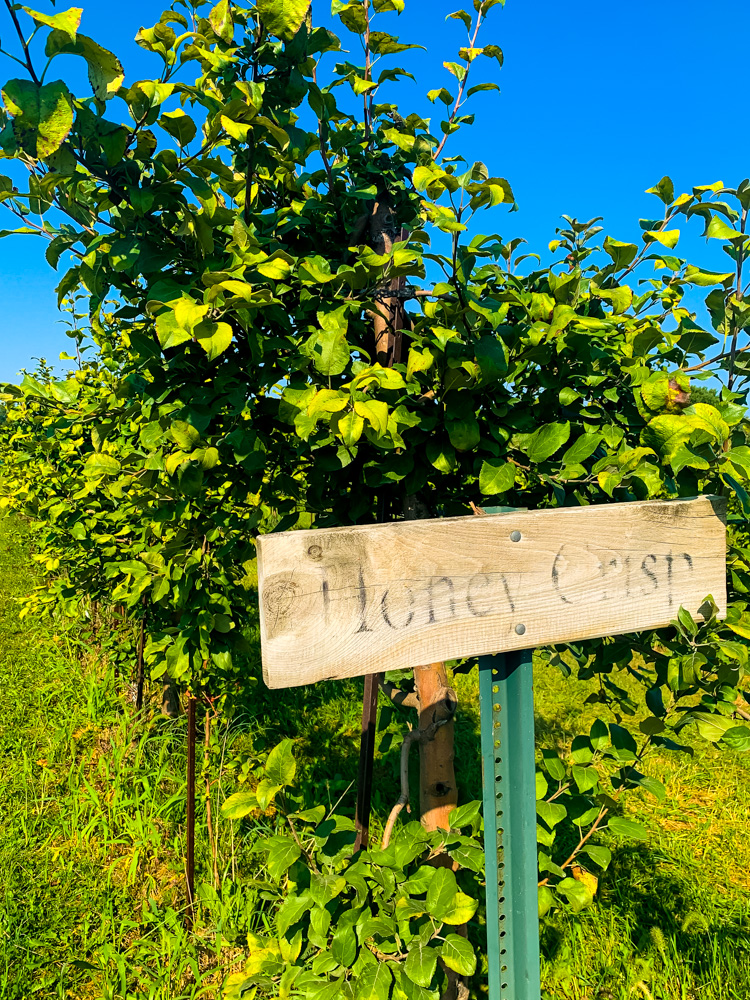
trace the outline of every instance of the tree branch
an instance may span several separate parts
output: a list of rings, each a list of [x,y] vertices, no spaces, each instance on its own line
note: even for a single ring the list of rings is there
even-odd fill
[[[461,82],[455,103],[448,120],[449,125],[453,123],[462,103],[462,99],[470,72],[471,62],[467,60],[466,72]],[[477,15],[477,21],[473,35],[470,41],[470,49],[474,49],[482,19],[481,9]],[[437,160],[441,153],[448,138],[449,132],[446,132],[433,155],[433,160]]]
[[[16,12],[14,5],[8,0],[4,0],[7,9],[12,19],[17,34],[22,46],[25,57],[25,65],[34,82],[40,86],[40,81],[34,69],[28,45],[24,37]]]
[[[418,697],[416,692],[407,692],[402,690],[392,683],[381,678],[379,682],[380,689],[392,702],[400,707],[411,708],[419,710],[420,706]]]
[[[401,750],[400,769],[401,794],[390,812],[381,843],[381,849],[385,849],[389,844],[396,821],[404,807],[408,806],[410,795],[408,767],[409,763],[409,754],[412,744],[417,743],[423,744],[432,740],[438,729],[452,720],[456,708],[447,718],[436,720],[423,730],[418,729],[408,732],[404,737]]]

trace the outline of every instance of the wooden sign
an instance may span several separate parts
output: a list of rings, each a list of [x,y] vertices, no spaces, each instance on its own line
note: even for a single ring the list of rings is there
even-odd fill
[[[436,661],[636,631],[669,624],[682,604],[697,618],[706,597],[711,594],[722,615],[726,612],[725,567],[725,500],[714,496],[688,500],[652,501],[312,530],[263,535],[257,538],[263,677],[271,689],[431,663]]]

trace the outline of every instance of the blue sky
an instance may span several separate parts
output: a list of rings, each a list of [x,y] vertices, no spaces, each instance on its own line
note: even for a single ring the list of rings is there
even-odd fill
[[[750,37],[750,4],[745,0],[716,0],[708,6],[695,0],[632,0],[626,5],[590,0],[507,0],[506,8],[494,7],[480,42],[499,44],[506,57],[502,71],[494,60],[480,60],[476,69],[501,86],[501,93],[478,94],[472,101],[478,124],[466,132],[459,151],[469,159],[480,159],[511,182],[521,210],[510,215],[502,207],[479,221],[482,231],[526,237],[532,250],[543,253],[563,212],[584,219],[601,214],[607,231],[617,239],[639,241],[638,218],[658,214],[658,201],[643,192],[668,173],[679,191],[720,179],[733,186],[750,173],[750,143],[747,128],[748,86],[745,54],[736,42]],[[57,311],[54,288],[59,276],[46,264],[42,242],[26,235],[0,239],[0,381],[11,380],[37,356],[53,361],[69,346]],[[405,13],[384,18],[383,27],[407,41],[421,43],[428,51],[398,57],[417,77],[417,84],[405,80],[397,96],[403,112],[436,113],[424,96],[427,90],[454,82],[441,63],[453,59],[464,38],[461,22],[444,18],[458,6],[457,0],[407,0]],[[154,24],[164,5],[146,0],[84,2],[81,30],[120,55],[126,69],[126,83],[158,74],[160,61],[139,49],[132,39],[140,26]],[[721,255],[699,238],[700,226],[696,219],[689,234],[684,234],[677,251],[706,266],[724,269]],[[312,0],[315,22],[331,24],[328,0]],[[15,64],[0,56],[0,79],[15,76]],[[0,36],[6,44],[11,32],[2,14]],[[73,68],[74,60],[60,61],[61,74]],[[0,228],[11,227],[12,217],[3,212]],[[48,0],[37,0],[38,9],[50,9]],[[459,152],[456,142],[446,152]],[[0,172],[11,172],[3,161]]]

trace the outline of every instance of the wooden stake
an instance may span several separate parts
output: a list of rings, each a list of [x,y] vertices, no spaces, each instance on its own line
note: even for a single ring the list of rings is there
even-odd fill
[[[204,755],[206,802],[206,818],[209,847],[211,853],[214,888],[218,890],[219,886],[219,880],[217,858],[217,845],[214,840],[214,829],[212,819],[211,788],[210,777],[210,741],[211,711],[212,707],[211,703],[207,698],[207,707],[205,720],[204,743]]]
[[[356,837],[354,850],[365,849],[369,846],[369,821],[371,810],[372,782],[376,733],[377,703],[380,674],[372,674],[365,676],[359,762],[357,784],[357,804],[355,818]]]
[[[187,927],[192,930],[194,923],[194,871],[195,827],[195,757],[196,735],[196,700],[190,691],[188,697],[187,769],[187,830],[186,863],[187,917]]]
[[[136,711],[140,712],[143,706],[144,682],[144,657],[145,635],[145,597],[140,626],[137,660],[137,679],[136,702]]]

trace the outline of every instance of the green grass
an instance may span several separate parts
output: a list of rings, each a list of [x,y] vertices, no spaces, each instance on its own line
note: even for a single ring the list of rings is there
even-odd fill
[[[101,638],[115,623],[102,623],[99,634],[80,622],[20,620],[18,600],[34,583],[21,531],[8,520],[0,522],[0,1000],[47,998],[122,1000],[177,1000],[218,996],[224,974],[241,966],[246,931],[264,929],[269,917],[251,840],[274,823],[272,814],[237,827],[217,819],[219,801],[236,789],[243,761],[252,768],[281,737],[293,735],[309,799],[353,810],[362,682],[346,682],[271,693],[261,683],[232,694],[232,721],[216,726],[207,765],[199,747],[197,875],[201,902],[194,934],[185,930],[184,856],[185,722],[161,719],[154,705],[137,720],[126,696],[127,678],[116,679],[101,652]],[[563,1000],[750,1000],[750,842],[747,804],[750,799],[750,761],[734,752],[696,744],[695,758],[665,754],[652,758],[650,772],[668,782],[668,798],[662,805],[637,792],[625,808],[646,822],[653,834],[649,843],[613,842],[614,863],[601,880],[593,907],[576,916],[553,913],[542,925],[542,969],[546,997]],[[594,718],[594,707],[583,705],[591,685],[568,679],[542,664],[535,673],[539,738],[563,746]],[[477,677],[471,674],[455,678],[462,704],[455,734],[462,800],[480,796]],[[410,713],[381,711],[382,732],[375,772],[375,835],[392,805],[398,774],[399,732]],[[206,832],[205,779],[210,782],[217,878]],[[248,676],[259,674],[257,645],[242,668]]]

